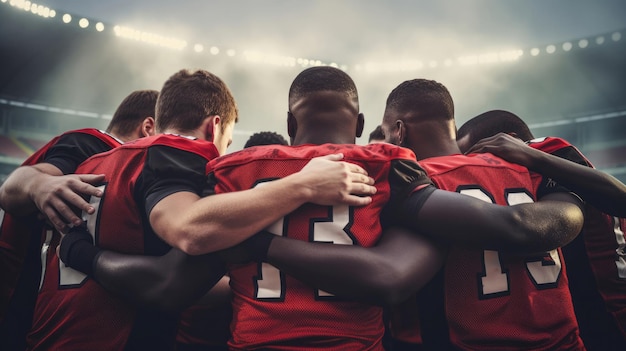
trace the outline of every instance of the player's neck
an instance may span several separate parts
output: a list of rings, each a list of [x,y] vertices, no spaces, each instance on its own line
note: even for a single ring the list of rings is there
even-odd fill
[[[325,132],[327,133],[318,133],[320,134],[309,133],[306,135],[300,135],[295,138],[292,145],[313,144],[319,145],[328,143],[337,144],[355,144],[356,139],[355,136],[349,136],[338,133]]]
[[[438,141],[440,142],[434,142],[418,143],[418,145],[413,145],[410,147],[414,152],[418,160],[434,157],[448,156],[455,154],[460,154],[461,152],[456,142]]]

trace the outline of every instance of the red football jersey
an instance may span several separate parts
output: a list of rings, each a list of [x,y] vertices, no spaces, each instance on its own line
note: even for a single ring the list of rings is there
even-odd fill
[[[624,238],[625,220],[605,214],[590,205],[586,205],[585,221],[582,233],[574,241],[563,248],[568,270],[571,290],[583,340],[590,345],[594,344],[605,349],[617,340],[623,342],[626,337],[626,263],[624,251],[626,244]],[[532,140],[528,144],[532,147],[589,167],[593,167],[590,161],[575,147],[561,138],[549,137]]]
[[[444,269],[445,312],[449,330],[450,342],[457,348],[468,350],[583,350],[569,292],[567,280],[559,249],[540,255],[522,256],[489,250],[474,250],[452,245]],[[439,188],[454,191],[492,203],[510,205],[533,202],[545,192],[553,191],[554,184],[520,166],[509,163],[490,154],[474,154],[469,156],[458,155],[430,158],[419,162]],[[425,328],[422,335],[426,341]]]
[[[10,302],[28,252],[34,250],[36,255],[29,260],[34,262],[39,257],[38,253],[42,242],[31,242],[31,238],[38,237],[47,230],[53,230],[42,221],[37,220],[35,216],[21,217],[16,217],[6,213],[0,208],[0,267],[2,267],[0,274],[0,321],[4,319],[4,314]],[[60,169],[64,174],[73,173],[79,163],[96,153],[107,151],[120,145],[119,141],[105,132],[95,129],[81,129],[67,132],[56,137],[51,140],[22,163],[23,167],[45,162],[52,164]],[[29,251],[29,244],[33,245]]]
[[[299,171],[311,158],[338,152],[344,153],[344,160],[362,166],[376,181],[377,192],[370,205],[362,207],[304,205],[268,228],[272,233],[300,240],[369,247],[377,242],[381,234],[381,212],[388,201],[393,201],[399,192],[430,182],[416,162],[414,154],[409,150],[386,144],[374,144],[366,146],[323,144],[325,145],[279,146],[274,145],[249,148],[212,161],[208,165],[215,182],[217,193],[245,190]],[[265,263],[243,264],[229,267],[230,282],[233,293],[233,320],[231,328],[232,337],[229,344],[232,349],[242,349],[309,350],[313,349],[336,350],[382,350],[383,325],[382,308],[338,298],[328,293],[311,287]],[[410,177],[389,177],[401,163],[413,165],[414,173],[407,173]]]
[[[150,229],[148,217],[149,211],[163,197],[179,191],[189,191],[201,195],[206,183],[206,162],[219,154],[213,143],[175,135],[157,135],[128,143],[109,152],[94,156],[78,167],[77,173],[105,174],[102,197],[91,199],[97,210],[93,215],[85,216],[89,230],[97,246],[114,251],[131,254],[160,255],[171,249]],[[52,249],[48,256],[42,287],[37,302],[32,329],[28,338],[29,349],[91,350],[96,349],[119,350],[126,348],[139,349],[161,349],[166,345],[173,345],[176,328],[177,316],[140,309],[109,293],[97,283],[60,262]]]

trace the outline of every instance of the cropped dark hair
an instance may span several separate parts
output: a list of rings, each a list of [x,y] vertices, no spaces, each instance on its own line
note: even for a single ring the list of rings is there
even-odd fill
[[[392,90],[387,99],[386,106],[386,110],[395,110],[400,112],[409,111],[417,113],[420,119],[428,119],[437,118],[454,119],[454,106],[452,98],[447,88],[442,84],[433,80],[419,79],[414,79],[405,81]]]
[[[281,135],[275,132],[269,131],[261,131],[263,132],[258,132],[251,135],[243,147],[245,148],[262,145],[289,145],[286,139]]]
[[[457,140],[469,134],[470,136],[469,144],[472,145],[484,138],[492,136],[501,132],[506,133],[516,133],[519,138],[525,141],[532,140],[534,137],[527,124],[518,116],[508,111],[502,110],[492,110],[483,113],[471,119],[463,124],[457,131]]]
[[[385,140],[385,138],[381,125],[378,125],[369,135],[368,142],[370,142],[373,140]]]
[[[126,137],[131,135],[145,118],[155,116],[155,108],[159,92],[155,90],[139,90],[131,93],[123,100],[117,108],[106,130],[108,132],[114,132],[121,137]]]
[[[358,105],[358,94],[356,86],[352,78],[346,73],[340,69],[330,66],[315,66],[304,70],[296,76],[289,89],[289,107],[291,107],[297,100],[310,93],[324,91],[334,91],[348,94]]]
[[[207,116],[218,115],[222,118],[222,128],[233,121],[238,122],[238,109],[234,98],[230,90],[220,78],[210,72],[203,70],[192,71],[183,69],[170,77],[162,87],[157,103],[156,114],[156,124],[157,132],[172,128],[187,132],[196,129]]]

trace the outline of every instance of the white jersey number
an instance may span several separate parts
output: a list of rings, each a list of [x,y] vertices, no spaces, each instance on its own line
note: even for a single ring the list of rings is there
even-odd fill
[[[488,298],[508,295],[510,290],[510,281],[509,274],[507,269],[503,269],[499,252],[491,250],[484,250],[483,255],[483,264],[484,270],[481,275],[479,283],[479,293],[481,298]],[[537,256],[526,258],[526,265],[528,277],[538,289],[543,289],[555,287],[560,276],[561,270],[561,262],[557,250],[553,250],[542,256]],[[521,191],[519,192],[511,192],[506,195],[508,205],[515,205],[525,203],[533,203],[532,198],[525,192]],[[493,203],[492,197],[482,189],[463,189],[460,193],[471,196],[489,203]]]
[[[64,288],[77,287],[83,284],[87,278],[85,274],[67,266],[59,260],[59,287]],[[82,219],[87,222],[87,227],[95,242],[95,235],[96,225],[98,221],[98,217],[100,216],[100,205],[102,197],[98,197],[92,196],[89,201],[95,210],[93,214],[82,213]],[[98,187],[104,195],[106,185],[102,185]]]
[[[351,222],[351,212],[349,206],[335,206],[329,208],[330,214],[328,218],[318,219],[311,219],[309,238],[315,241],[346,245],[351,245],[355,244],[349,233],[348,227]],[[285,293],[285,275],[280,270],[268,263],[259,263],[259,274],[255,280],[256,289],[255,296],[257,299],[270,300],[283,300]],[[284,227],[284,217],[265,229],[276,235],[285,235],[287,228]],[[316,297],[332,297],[333,295],[322,290],[317,290]]]
[[[620,224],[620,219],[614,216],[614,231],[616,238],[617,244],[619,245],[616,251],[616,263],[618,274],[619,279],[626,279],[626,245],[626,241],[624,236],[624,232]]]

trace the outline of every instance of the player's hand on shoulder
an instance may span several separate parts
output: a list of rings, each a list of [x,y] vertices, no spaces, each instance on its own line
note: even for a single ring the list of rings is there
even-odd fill
[[[320,205],[335,205],[344,204],[354,206],[368,205],[371,201],[371,195],[375,194],[374,180],[368,176],[367,171],[358,165],[343,161],[343,154],[332,154],[330,155],[314,158],[300,171],[301,175],[306,177],[303,185],[309,187],[312,195],[310,201]]]
[[[36,182],[31,192],[31,196],[33,201],[39,210],[50,222],[55,228],[61,232],[65,232],[72,226],[80,225],[83,222],[74,210],[84,211],[89,214],[94,213],[94,208],[84,199],[93,196],[101,196],[102,192],[92,184],[96,184],[104,181],[104,175],[78,174],[58,176],[43,175],[40,180]]]
[[[506,133],[498,133],[496,135],[482,139],[472,146],[465,154],[476,153],[490,153],[502,158],[510,162],[530,167],[534,156],[538,151],[529,146],[522,140]]]

